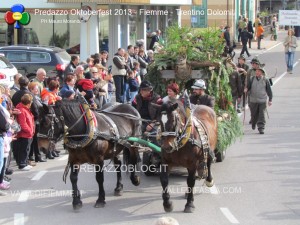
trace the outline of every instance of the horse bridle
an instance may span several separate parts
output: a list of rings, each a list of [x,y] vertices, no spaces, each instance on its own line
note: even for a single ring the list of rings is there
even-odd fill
[[[175,150],[175,149],[177,150],[182,147],[180,144],[182,140],[186,135],[187,126],[189,121],[186,121],[184,126],[182,130],[183,131],[180,131],[181,127],[178,125],[183,122],[182,121],[180,116],[177,110],[176,111],[174,116],[175,120],[175,130],[174,132],[166,131],[162,132],[161,135],[163,137],[170,137],[168,136],[176,137],[175,148],[174,150],[173,148],[171,152]],[[164,111],[160,113],[162,113],[162,116],[167,114],[166,113],[165,111]],[[165,127],[163,124],[164,127],[163,127],[165,131]],[[189,117],[188,120],[190,119]]]
[[[162,132],[161,135],[162,137],[175,136],[177,137],[179,134],[179,130],[177,122],[179,119],[180,121],[178,113],[176,112],[175,116],[174,114],[175,120],[174,118],[175,122],[175,130],[174,132],[166,131]],[[162,113],[161,111],[162,117],[167,114],[164,110]],[[164,122],[163,125],[163,129],[165,130],[166,128]]]
[[[37,135],[38,138],[46,138],[51,140],[52,141],[57,142],[61,140],[63,136],[63,134],[61,134],[56,138],[54,138],[55,127],[54,126],[56,122],[58,125],[58,129],[60,129],[60,124],[61,126],[62,131],[64,127],[64,118],[65,117],[61,116],[58,118],[55,113],[56,112],[52,112],[45,115],[46,117],[50,117],[50,123],[51,125],[46,135],[38,132]],[[61,121],[63,125],[61,125],[60,121]]]

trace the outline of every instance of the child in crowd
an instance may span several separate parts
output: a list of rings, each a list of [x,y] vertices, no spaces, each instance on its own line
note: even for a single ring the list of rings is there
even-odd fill
[[[80,80],[79,81],[77,85],[82,87],[78,89],[81,89],[86,93],[84,97],[86,97],[85,98],[91,106],[96,107],[96,105],[94,101],[94,96],[93,91],[94,85],[92,79],[92,74],[90,72],[86,72],[88,73],[85,73],[85,78]]]
[[[66,99],[71,100],[75,98],[75,92],[72,90],[67,90],[64,94],[63,98]]]
[[[128,74],[128,80],[127,78],[129,86],[130,100],[130,104],[134,100],[136,95],[137,95],[139,88],[139,84],[135,76],[135,73],[133,71],[129,71]]]
[[[107,102],[111,102],[112,96],[113,96],[114,88],[114,82],[112,76],[111,69],[112,71],[112,66],[109,66],[108,71],[107,77],[108,76],[112,78],[108,80],[108,91]]]
[[[134,76],[137,80],[139,85],[140,85],[142,80],[141,81],[140,72],[140,63],[136,61],[134,62],[133,63],[133,68]]]

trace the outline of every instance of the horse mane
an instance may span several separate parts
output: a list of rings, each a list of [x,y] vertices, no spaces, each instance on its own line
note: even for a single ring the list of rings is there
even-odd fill
[[[180,99],[178,99],[177,98],[176,103],[178,103],[178,106],[181,113],[183,113],[184,117],[187,118],[186,111],[184,107],[184,105]]]
[[[68,120],[72,122],[76,122],[74,120],[78,119],[83,113],[82,103],[78,100],[76,99],[72,100],[64,99],[63,100],[57,101],[55,104],[56,108],[62,110],[62,111],[64,114],[69,115],[64,119],[67,120]]]

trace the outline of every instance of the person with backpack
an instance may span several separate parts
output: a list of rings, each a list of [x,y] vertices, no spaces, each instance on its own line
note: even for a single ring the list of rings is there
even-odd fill
[[[260,134],[264,134],[265,127],[266,123],[265,115],[267,106],[267,101],[269,106],[273,105],[272,104],[273,95],[271,86],[269,81],[266,77],[266,73],[264,69],[262,68],[257,68],[255,71],[255,76],[251,77],[246,89],[248,93],[249,97],[249,106],[251,113],[252,129],[255,130],[257,125],[258,130]]]

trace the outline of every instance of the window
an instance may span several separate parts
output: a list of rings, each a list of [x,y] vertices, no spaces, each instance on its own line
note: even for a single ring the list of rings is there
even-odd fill
[[[27,60],[27,55],[25,51],[7,51],[7,52],[6,56],[9,61],[13,63],[14,62],[26,62]]]
[[[30,62],[43,63],[47,63],[51,61],[51,58],[49,53],[35,52],[29,52]]]
[[[8,66],[5,61],[2,60],[2,58],[0,58],[0,69],[4,69],[8,67]]]
[[[67,64],[70,63],[71,59],[71,57],[66,51],[62,51],[55,54],[59,57],[57,58],[60,58],[63,62],[63,63]]]
[[[4,57],[0,57],[0,69],[11,68],[13,68],[13,65]]]

